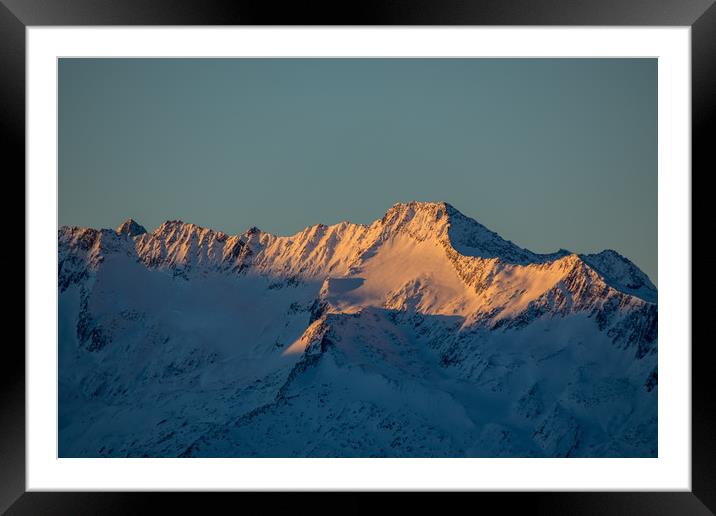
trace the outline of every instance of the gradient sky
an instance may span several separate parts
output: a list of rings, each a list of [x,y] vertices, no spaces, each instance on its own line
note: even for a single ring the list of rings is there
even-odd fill
[[[445,200],[509,240],[539,253],[565,248],[575,252],[595,252],[611,247],[632,260],[657,283],[657,59],[59,59],[59,224],[114,228],[130,215],[150,230],[168,219],[180,219],[237,235],[253,225],[275,234],[292,234],[311,224],[348,220],[365,224],[381,217],[394,202],[414,200]]]

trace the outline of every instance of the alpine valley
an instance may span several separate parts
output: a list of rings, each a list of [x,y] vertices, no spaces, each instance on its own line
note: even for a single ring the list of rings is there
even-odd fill
[[[237,237],[173,219],[150,232],[131,219],[116,229],[59,228],[59,456],[68,457],[657,457],[657,290],[645,274],[619,253],[577,254],[562,250],[552,254],[536,254],[507,241],[446,203],[398,203],[373,224],[314,225],[292,236],[275,236],[253,227]]]

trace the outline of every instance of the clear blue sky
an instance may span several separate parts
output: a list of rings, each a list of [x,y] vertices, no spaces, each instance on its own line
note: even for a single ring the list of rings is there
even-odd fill
[[[349,221],[366,223],[378,218],[395,202],[413,200],[443,200],[521,246],[542,253],[564,248],[581,253],[613,248],[629,258],[657,282],[657,60],[644,59],[61,59],[59,66],[59,224],[114,228],[130,215],[150,230],[168,219],[179,219],[236,234],[254,225],[277,234],[291,234],[311,224]]]

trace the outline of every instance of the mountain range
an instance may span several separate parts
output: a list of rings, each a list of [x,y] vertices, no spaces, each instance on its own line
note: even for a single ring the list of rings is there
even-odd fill
[[[397,203],[372,224],[315,225],[291,236],[276,236],[253,227],[238,236],[171,219],[150,232],[130,218],[115,230],[65,226],[58,229],[59,351],[59,456],[67,457],[657,457],[657,288],[634,264],[617,252],[537,254],[513,244],[444,202]]]

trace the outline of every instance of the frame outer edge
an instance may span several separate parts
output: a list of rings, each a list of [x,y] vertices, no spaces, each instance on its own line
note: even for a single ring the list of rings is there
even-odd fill
[[[27,12],[22,9],[19,17],[0,2],[0,64],[4,77],[0,84],[0,133],[7,144],[7,155],[13,159],[13,169],[22,168],[24,179],[25,92],[25,22],[60,25],[70,20],[80,25],[107,24],[188,24],[202,8],[189,6],[173,16],[163,16],[163,21],[152,20],[154,12],[130,15],[127,1],[120,8],[116,2],[111,10],[107,4],[83,16],[82,1],[74,3],[74,8],[63,5],[65,16],[52,10],[42,1],[26,0]],[[694,20],[692,27],[692,126],[693,170],[714,170],[714,160],[708,133],[716,128],[715,116],[716,104],[716,4],[710,2],[692,2],[680,12],[674,6],[658,18],[664,24],[683,25],[685,19]],[[17,500],[13,508],[21,511],[34,496],[25,495],[25,467],[24,346],[6,346],[7,359],[0,362],[2,370],[1,383],[3,395],[0,399],[0,418],[5,424],[0,427],[0,514]],[[693,418],[692,489],[706,513],[716,505],[716,442],[713,438],[716,401],[711,397],[707,371],[710,361],[697,359],[705,356],[704,350],[694,345],[693,354]],[[512,24],[544,24],[547,20],[565,25],[583,22],[589,10],[585,8],[576,17],[573,10],[555,22],[556,10],[546,6],[541,15],[537,5],[530,10],[531,21],[517,15]],[[425,18],[415,19],[405,11],[385,9],[389,24],[425,23]],[[212,18],[216,24],[216,13],[230,13],[207,5],[204,13],[193,19],[206,23]],[[459,24],[455,20],[456,12],[436,13],[433,6],[434,23]],[[625,16],[628,23],[649,25],[652,15],[645,11],[641,17]],[[634,9],[637,2],[622,9],[606,9],[608,19]],[[509,9],[505,5],[501,17],[491,13],[488,1],[483,23],[502,18]],[[68,494],[49,495],[58,503],[68,506]],[[242,17],[242,23],[261,23],[261,19],[251,20]],[[694,16],[695,3],[706,10]],[[553,494],[557,497],[564,496],[569,500],[578,494]],[[475,21],[474,14],[463,13],[468,21]],[[120,499],[128,500],[136,495],[119,495]],[[601,493],[609,499],[616,495]],[[237,10],[227,18],[236,18]],[[118,502],[116,493],[109,497]],[[164,2],[157,0],[155,8]],[[683,495],[672,494],[683,500]],[[23,264],[25,250],[23,239]],[[136,497],[147,497],[147,493]]]
[[[25,25],[588,25],[673,25],[690,26],[709,6],[714,0],[414,0],[365,0],[352,2],[344,8],[337,8],[336,3],[323,0],[311,2],[278,2],[267,0],[2,0]]]
[[[692,58],[692,276],[708,278],[707,270],[702,276],[697,272],[702,270],[701,262],[694,261],[693,257],[696,246],[704,247],[702,240],[694,239],[693,235],[703,235],[708,229],[703,226],[703,216],[695,215],[693,209],[693,193],[700,190],[693,187],[695,177],[704,178],[716,169],[716,160],[714,156],[713,134],[716,134],[716,2],[693,23],[691,32]],[[712,339],[699,338],[693,330],[694,315],[698,306],[704,311],[709,308],[692,301],[692,491],[712,512],[716,512],[716,409],[716,401],[713,395],[713,361],[708,359]]]
[[[0,141],[3,145],[4,190],[12,197],[25,199],[25,26],[4,4],[0,3],[0,72],[2,76],[0,83]],[[19,316],[12,325],[22,328],[23,339],[16,337],[18,332],[9,332],[2,341],[3,357],[0,361],[0,441],[0,514],[25,492],[25,350],[24,323],[18,324]],[[3,265],[17,267],[21,261],[23,269],[23,286],[18,285],[16,292],[23,292],[22,296],[12,297],[9,306],[25,309],[25,231],[23,210],[22,255],[3,259]],[[19,215],[16,203],[2,203],[6,220],[17,220]],[[15,179],[20,185],[10,185],[9,179]],[[21,277],[18,273],[15,278],[9,278],[19,282]],[[12,319],[6,317],[9,324]]]

